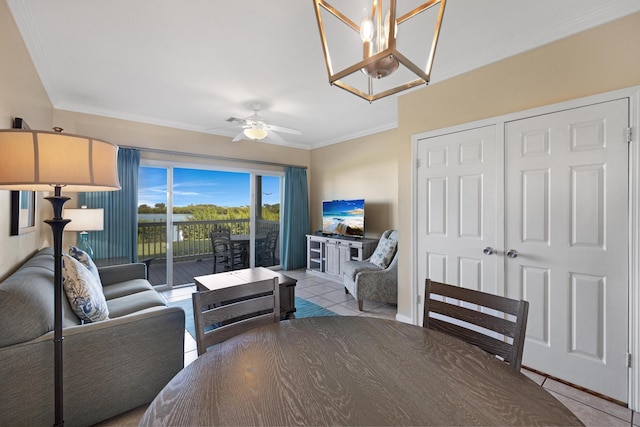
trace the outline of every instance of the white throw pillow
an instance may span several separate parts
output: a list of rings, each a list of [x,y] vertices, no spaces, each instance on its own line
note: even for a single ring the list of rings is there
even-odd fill
[[[63,280],[63,287],[70,305],[75,314],[81,319],[90,322],[94,322],[108,319],[109,313],[105,298],[100,284],[89,270],[81,263],[72,257],[65,254],[63,257],[63,268],[62,272]]]
[[[388,239],[383,237],[380,240],[373,254],[368,261],[383,269],[386,269],[392,261],[396,251],[397,245],[397,241],[392,239]]]
[[[69,251],[69,255],[77,260],[85,266],[93,275],[97,279],[98,283],[102,286],[101,281],[97,267],[90,257],[86,252],[79,248],[74,246],[70,246]]]

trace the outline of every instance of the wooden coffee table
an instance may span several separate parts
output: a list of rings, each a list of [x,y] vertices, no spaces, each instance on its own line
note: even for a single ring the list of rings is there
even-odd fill
[[[202,291],[218,289],[234,286],[245,283],[273,278],[277,277],[279,282],[280,306],[281,316],[287,319],[291,319],[295,317],[295,292],[296,280],[281,273],[262,267],[257,267],[231,271],[220,273],[194,277],[194,281],[198,291]]]

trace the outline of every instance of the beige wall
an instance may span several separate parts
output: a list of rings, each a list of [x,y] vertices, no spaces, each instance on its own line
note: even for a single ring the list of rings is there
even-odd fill
[[[411,136],[419,133],[459,124],[618,89],[640,85],[640,57],[637,53],[640,45],[640,14],[635,14],[624,18],[482,68],[405,95],[399,98],[398,157],[398,212],[401,235],[407,237],[411,231],[412,208],[411,181]],[[410,239],[405,238],[400,241],[400,260],[398,313],[403,316],[410,316],[411,268],[411,252]]]
[[[397,206],[398,170],[396,144],[396,129],[317,149],[311,151],[310,201],[311,225],[313,231],[322,229],[321,208],[321,200],[361,198],[365,198],[365,228],[366,236],[379,237],[384,230],[397,227]]]
[[[0,128],[5,129],[11,128],[13,117],[23,117],[31,128],[48,129],[52,127],[53,108],[36,72],[5,1],[0,1],[0,59],[0,118]],[[44,245],[43,240],[51,234],[47,225],[37,221],[35,232],[18,236],[10,236],[10,191],[0,190],[0,279],[4,277],[31,254]],[[38,193],[37,205],[40,211],[51,212],[48,202],[42,200],[42,193]]]
[[[186,156],[164,155],[142,151],[142,157],[149,158],[212,164],[212,156],[236,159],[244,159],[259,162],[267,162],[308,167],[310,162],[310,150],[297,149],[266,143],[244,140],[232,143],[231,138],[155,125],[105,117],[59,110],[55,110],[53,116],[55,125],[63,128],[65,132],[86,135],[106,140],[120,146],[137,147],[143,149],[160,150],[185,153]],[[217,161],[216,164],[223,163],[231,167],[252,164],[232,161],[226,162]],[[272,169],[267,166],[254,165],[252,167]]]

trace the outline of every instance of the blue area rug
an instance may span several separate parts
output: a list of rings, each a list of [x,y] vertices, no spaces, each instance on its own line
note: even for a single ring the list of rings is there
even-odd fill
[[[295,316],[297,318],[324,316],[339,316],[336,313],[304,299],[295,296],[295,305],[296,309]],[[193,315],[192,301],[190,297],[189,299],[168,302],[167,305],[171,307],[177,307],[182,308],[185,313],[185,327],[191,336],[195,338],[195,329]]]

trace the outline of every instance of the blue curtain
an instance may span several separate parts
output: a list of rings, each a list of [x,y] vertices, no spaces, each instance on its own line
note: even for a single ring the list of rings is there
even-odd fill
[[[306,236],[309,232],[310,226],[309,210],[308,189],[306,169],[294,167],[287,167],[285,171],[285,183],[283,213],[282,260],[281,264],[284,270],[291,270],[306,267]]]
[[[85,205],[89,208],[104,208],[104,231],[89,232],[89,242],[94,250],[96,259],[110,258],[126,262],[137,262],[138,229],[137,222],[138,172],[140,160],[140,151],[134,149],[118,148],[118,173],[121,191],[78,193],[79,205]]]

